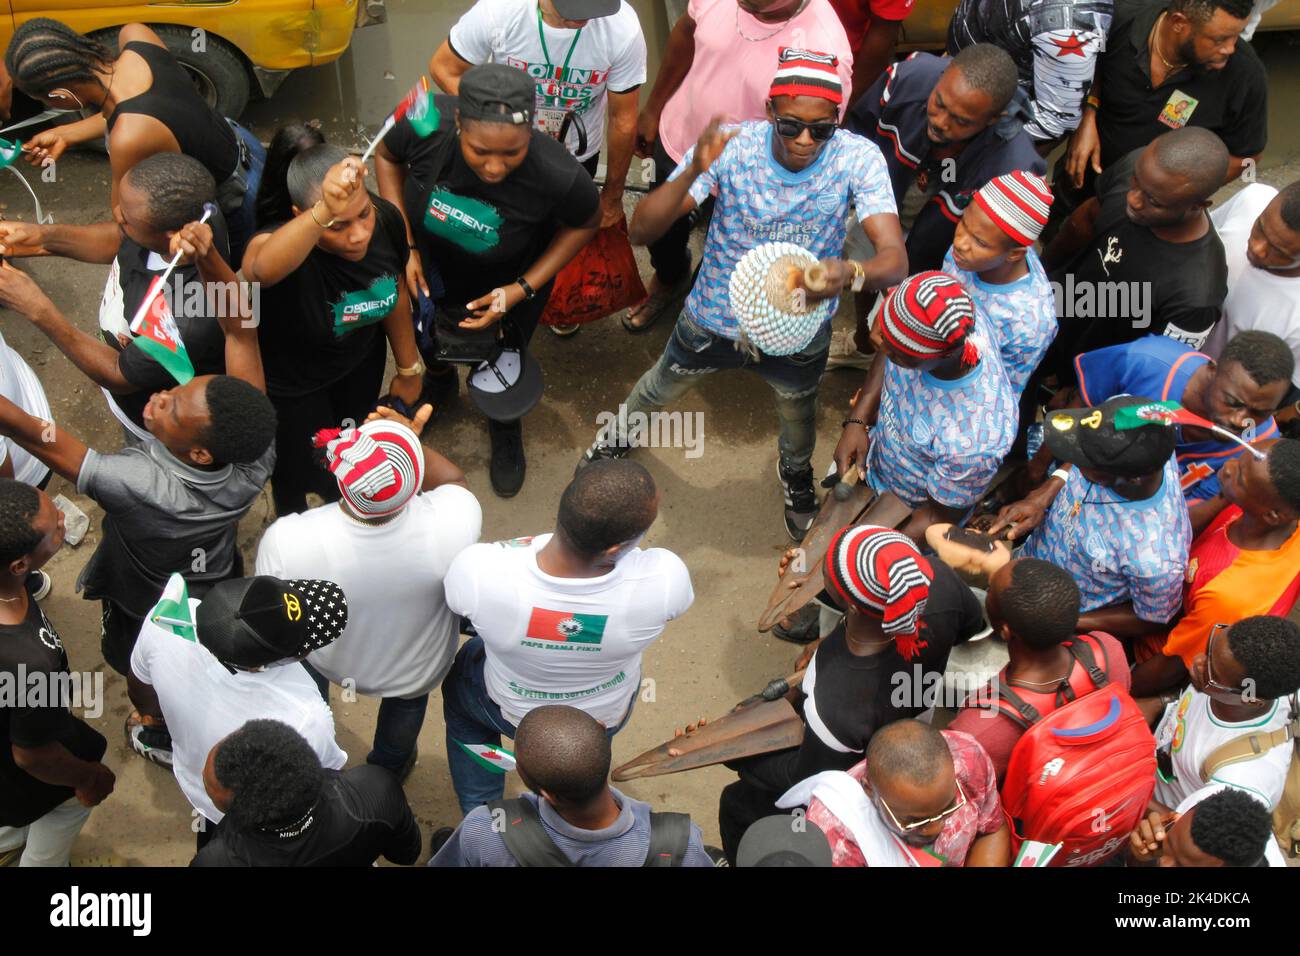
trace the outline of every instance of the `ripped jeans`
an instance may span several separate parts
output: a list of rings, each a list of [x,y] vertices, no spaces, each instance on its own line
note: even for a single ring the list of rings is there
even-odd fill
[[[792,472],[809,466],[816,441],[816,405],[820,380],[825,370],[831,338],[831,322],[826,322],[803,351],[787,356],[772,356],[760,353],[755,357],[738,348],[736,342],[701,328],[683,307],[661,357],[639,380],[624,403],[629,418],[636,412],[647,413],[676,401],[700,381],[701,376],[725,369],[748,369],[754,371],[773,389],[780,426],[778,443],[781,465]],[[605,435],[605,440],[613,444],[626,444],[624,436]]]

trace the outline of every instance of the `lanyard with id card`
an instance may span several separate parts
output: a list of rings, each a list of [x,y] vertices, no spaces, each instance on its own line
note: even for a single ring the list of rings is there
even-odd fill
[[[563,109],[543,108],[538,107],[536,111],[536,125],[539,130],[557,139],[562,139],[564,121],[567,111]],[[547,81],[551,81],[554,70],[544,34],[540,4],[537,9],[537,21],[539,38],[547,70]],[[562,82],[566,79],[570,62],[584,28],[579,28],[576,32],[558,74],[555,79]]]

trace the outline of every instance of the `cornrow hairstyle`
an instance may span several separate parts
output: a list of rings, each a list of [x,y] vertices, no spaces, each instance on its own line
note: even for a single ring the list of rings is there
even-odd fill
[[[113,54],[106,46],[75,31],[61,22],[48,18],[36,18],[23,23],[15,32],[5,54],[5,64],[15,87],[27,95],[40,99],[51,90],[77,82],[99,82],[94,71],[96,66],[106,66],[114,62]]]

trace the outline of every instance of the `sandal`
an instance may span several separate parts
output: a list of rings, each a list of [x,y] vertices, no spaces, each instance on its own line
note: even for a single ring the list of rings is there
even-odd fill
[[[668,310],[689,292],[692,274],[688,267],[686,277],[676,285],[649,294],[643,302],[628,309],[621,318],[621,325],[631,334],[641,334],[650,330]],[[641,324],[635,324],[631,321],[634,314],[641,315],[649,312],[650,318]]]

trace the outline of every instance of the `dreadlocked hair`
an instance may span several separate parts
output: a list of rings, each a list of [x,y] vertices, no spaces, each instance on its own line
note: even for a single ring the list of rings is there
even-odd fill
[[[106,46],[79,33],[62,23],[49,18],[35,18],[24,23],[16,30],[6,51],[5,64],[15,86],[26,95],[39,98],[55,88],[76,82],[99,82],[94,71],[96,66],[105,66],[114,62],[113,54]]]

